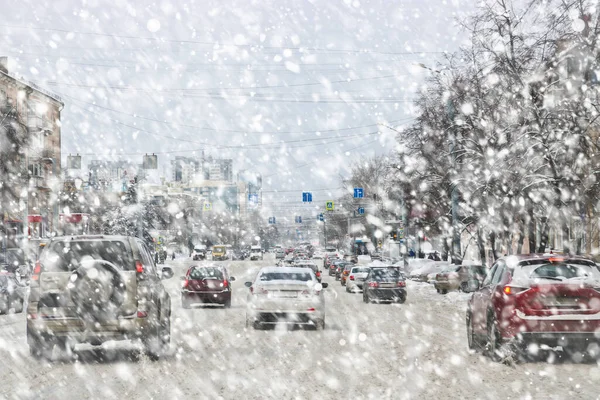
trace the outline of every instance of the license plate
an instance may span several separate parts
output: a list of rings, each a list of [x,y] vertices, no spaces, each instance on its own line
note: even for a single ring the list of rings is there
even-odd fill
[[[274,297],[285,298],[295,298],[298,296],[297,292],[277,292]]]
[[[569,306],[574,307],[579,307],[581,304],[578,298],[568,297],[548,297],[544,299],[543,304],[548,307],[565,307]]]
[[[383,283],[385,284],[381,284],[380,287],[385,288],[392,288],[396,286],[396,284],[390,283]]]

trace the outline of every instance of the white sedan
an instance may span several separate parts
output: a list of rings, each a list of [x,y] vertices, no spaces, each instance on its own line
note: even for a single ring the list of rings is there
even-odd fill
[[[323,289],[327,287],[328,283],[319,283],[312,269],[295,267],[265,267],[260,270],[253,282],[244,283],[249,289],[246,317],[246,326],[252,326],[256,328],[264,324],[270,324],[285,323],[303,325],[312,325],[319,329],[325,329],[325,305]]]

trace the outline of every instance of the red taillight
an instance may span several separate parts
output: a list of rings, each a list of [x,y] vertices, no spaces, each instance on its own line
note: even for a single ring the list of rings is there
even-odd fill
[[[142,263],[140,261],[136,261],[136,272],[138,273],[142,273],[144,272],[144,268]]]
[[[321,273],[322,272],[318,271],[317,270],[316,277],[320,277],[321,275]]]
[[[41,272],[42,269],[41,264],[38,260],[35,265],[35,267],[31,279],[35,281],[39,280],[39,276]]]
[[[343,272],[344,275],[348,275],[349,271],[346,270],[344,271]]]
[[[183,284],[183,288],[187,288],[189,284],[189,280],[187,279],[186,279]]]
[[[397,286],[400,287],[404,287],[406,286],[406,282],[404,281],[398,281]]]
[[[369,282],[368,286],[371,287],[378,287],[379,283],[378,285],[378,282]]]
[[[307,311],[312,312],[316,311],[316,309],[311,307],[312,308],[308,308]]]
[[[223,287],[228,287],[229,284],[227,280],[223,280]]]
[[[504,286],[503,290],[504,294],[509,295],[511,295],[519,293],[524,291],[528,289],[526,288],[511,286]]]
[[[146,318],[148,314],[147,313],[146,311],[137,311],[137,318]]]
[[[350,275],[349,279],[351,280],[355,280],[354,276],[352,275]]]

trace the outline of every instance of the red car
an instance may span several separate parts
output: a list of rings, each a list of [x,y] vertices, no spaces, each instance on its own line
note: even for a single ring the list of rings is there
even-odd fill
[[[181,293],[182,308],[190,308],[192,304],[211,303],[221,304],[226,308],[231,307],[231,282],[235,281],[234,277],[230,276],[226,268],[222,267],[208,266],[191,266],[184,277],[184,281]]]
[[[285,250],[285,255],[287,255],[294,252],[295,249],[293,248],[288,248],[286,249]]]
[[[600,273],[596,264],[582,257],[551,255],[530,255],[510,256],[499,259],[490,270],[480,288],[470,297],[466,318],[468,345],[473,350],[485,344],[490,355],[495,359],[502,355],[502,345],[508,343],[516,345],[511,347],[522,355],[536,355],[542,345],[553,347],[561,346],[566,351],[586,352],[592,344],[597,350],[600,340]],[[478,287],[477,281],[470,281],[471,285]]]

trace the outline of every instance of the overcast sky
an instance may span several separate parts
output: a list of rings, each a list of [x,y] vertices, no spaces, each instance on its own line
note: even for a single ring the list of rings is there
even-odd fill
[[[474,7],[470,1],[419,0],[407,1],[312,0],[166,1],[85,0],[3,1],[0,17],[0,54],[10,56],[10,71],[37,82],[63,97],[65,107],[62,113],[63,155],[78,152],[84,155],[83,164],[106,154],[140,162],[142,153],[157,153],[162,170],[174,155],[193,156],[203,150],[209,155],[234,158],[234,170],[251,169],[263,174],[265,188],[295,191],[276,196],[296,195],[295,190],[314,189],[316,200],[338,194],[315,189],[340,187],[339,176],[347,174],[347,166],[362,155],[383,154],[393,149],[395,133],[377,124],[384,121],[398,127],[410,122],[413,93],[428,73],[414,63],[433,65],[448,51],[454,51],[464,39],[454,20],[465,16]]]

